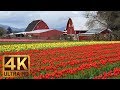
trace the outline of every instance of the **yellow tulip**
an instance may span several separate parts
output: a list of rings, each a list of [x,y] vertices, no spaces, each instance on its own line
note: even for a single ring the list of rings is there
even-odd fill
[[[19,51],[23,50],[38,49],[45,49],[49,48],[64,47],[79,46],[84,45],[88,45],[99,44],[114,43],[120,43],[120,41],[72,41],[70,42],[59,42],[45,43],[37,43],[23,44],[16,44],[4,45],[0,45],[0,52],[11,51]]]

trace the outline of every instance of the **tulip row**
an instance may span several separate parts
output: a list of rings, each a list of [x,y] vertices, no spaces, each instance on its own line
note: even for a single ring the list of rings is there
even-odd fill
[[[118,68],[119,67],[115,68],[112,70],[108,72],[104,72],[98,76],[97,76],[93,79],[105,79],[115,77],[119,76],[120,78],[120,67]]]
[[[63,50],[64,52],[62,52],[66,54],[66,56],[65,56],[66,58],[63,57],[59,59],[56,58],[56,59],[55,58],[53,59],[51,58],[51,60],[50,59],[44,60],[41,63],[40,67],[39,67],[39,64],[37,63],[35,65],[37,65],[38,67],[37,69],[33,69],[33,71],[31,70],[31,72],[33,72],[32,74],[33,74],[35,79],[37,79],[37,78],[61,78],[61,77],[65,77],[67,74],[75,74],[77,72],[81,71],[82,69],[78,69],[83,66],[84,68],[83,70],[90,69],[90,68],[87,68],[91,66],[92,69],[92,64],[94,68],[97,67],[99,68],[100,66],[99,65],[101,65],[103,66],[106,65],[109,62],[109,63],[115,63],[120,61],[120,58],[116,56],[119,56],[120,54],[116,53],[116,52],[120,51],[119,45],[120,46],[119,44],[114,44],[114,46],[112,47],[112,45],[107,45],[107,46],[102,47],[102,45],[100,45],[100,49],[102,49],[102,48],[108,48],[108,46],[109,46],[110,49],[112,50],[108,52],[106,52],[107,55],[108,53],[112,53],[111,55],[107,57],[107,56],[103,57],[101,56],[101,57],[95,59],[95,60],[99,60],[100,63],[98,63],[98,61],[97,62],[93,62],[94,61],[93,58],[91,60],[89,55],[89,59],[87,60],[87,58],[86,59],[85,58],[83,58],[81,60],[77,60],[77,58],[80,58],[81,56],[78,57],[76,58],[76,54],[74,55],[73,56],[75,56],[75,58],[72,57],[73,58],[69,57],[70,53],[69,51],[71,51],[72,50],[72,52],[77,51],[76,53],[77,53],[79,54],[78,51],[82,51],[79,49],[83,47],[74,47],[74,48],[67,48],[67,51],[66,50]],[[44,74],[43,73],[42,74],[38,74],[38,76],[36,76],[36,74],[34,73],[34,70],[36,70],[36,72],[40,72],[40,71],[42,72],[43,69]],[[89,49],[86,47],[87,48],[87,51],[91,51],[89,49],[91,49],[91,47],[93,47],[93,46],[95,47],[95,45],[92,46],[87,46],[90,47]],[[58,64],[54,64],[52,65],[52,62],[55,62],[55,61],[58,62]],[[113,48],[114,49],[115,46],[118,46],[116,47],[117,49],[113,51],[111,48]],[[88,53],[87,52],[84,52],[84,56],[86,56]],[[48,66],[45,66],[46,63],[48,64]],[[99,46],[99,45],[96,45],[96,47],[98,49],[97,47]],[[67,62],[63,62],[66,59]],[[64,68],[66,67],[69,66],[68,68]],[[98,53],[98,56],[100,53]],[[59,69],[59,68],[62,68],[62,69]],[[102,50],[103,52],[106,53]],[[83,60],[84,62],[82,63]],[[49,54],[48,52],[47,54]],[[47,57],[48,55],[46,55]],[[76,49],[73,49],[76,48]],[[62,50],[60,49],[62,51]],[[70,50],[70,49],[72,49]],[[98,51],[98,52],[100,52]],[[113,52],[115,52],[113,53]],[[72,56],[72,54],[71,55]],[[96,56],[97,57],[97,55]],[[60,63],[60,62],[62,62]],[[67,63],[65,64],[65,63]],[[85,64],[85,63],[87,63]],[[49,65],[49,64],[51,64]],[[87,65],[89,65],[87,66]],[[44,66],[42,67],[42,66]],[[102,47],[102,48],[101,47]],[[119,49],[119,50],[118,49]],[[51,51],[52,52],[52,51]],[[66,52],[66,53],[65,53]],[[69,52],[69,53],[68,52]],[[90,53],[90,52],[89,52]],[[102,52],[101,52],[102,53]],[[67,53],[68,53],[68,54]],[[69,54],[69,55],[68,55]],[[112,55],[113,54],[113,55]],[[64,56],[64,55],[63,55]],[[103,55],[104,56],[104,55]],[[44,56],[45,57],[45,56]],[[68,57],[67,57],[68,56]],[[70,59],[71,58],[71,59]],[[102,59],[101,59],[102,58]],[[70,61],[71,61],[71,62]],[[75,67],[74,66],[75,66]],[[41,67],[41,68],[40,67]],[[63,68],[62,67],[63,67]],[[50,72],[49,72],[50,71]]]
[[[33,43],[23,44],[25,43],[21,44],[13,44],[3,45],[5,44],[1,45],[0,46],[0,52],[11,51],[19,51],[24,50],[39,49],[46,49],[50,48],[63,47],[77,46],[86,45],[100,44],[115,43],[120,43],[120,42],[116,42],[112,41],[111,42],[107,41],[109,42],[105,41],[101,41],[95,42],[97,41],[92,41],[90,42],[60,42],[46,43]]]
[[[120,66],[120,44],[118,43],[114,43],[110,44],[100,44],[84,46],[78,46],[62,48],[58,48],[41,50],[29,50],[14,52],[8,52],[0,53],[0,60],[2,59],[2,55],[26,55],[26,54],[30,56],[31,61],[29,62],[31,63],[30,67],[31,67],[30,71],[31,73],[29,77],[24,77],[24,78],[45,79],[64,78],[82,78],[84,79],[93,78],[97,76],[98,76],[104,72],[108,72],[113,69]]]
[[[58,75],[60,79],[60,77],[64,77],[69,74],[73,74],[71,75],[78,73],[76,72],[87,70],[85,69],[97,68],[101,68],[102,66],[106,66],[108,64],[119,63],[120,63],[120,57],[115,59],[110,59],[106,61],[102,60],[99,62],[93,62],[85,64],[78,65],[77,67],[73,67],[67,68],[65,70],[65,68],[61,70],[55,70],[51,73],[48,73],[44,75],[41,74],[37,77],[39,78],[40,77],[49,79],[47,78],[58,78]],[[36,71],[38,72],[42,71],[40,70]],[[50,69],[54,69],[52,68],[50,67]],[[120,65],[120,64],[117,64],[119,65]],[[33,72],[34,74],[34,71]],[[35,77],[36,79],[36,76]]]

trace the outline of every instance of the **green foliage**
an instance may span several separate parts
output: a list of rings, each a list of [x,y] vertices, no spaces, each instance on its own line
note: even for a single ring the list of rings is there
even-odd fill
[[[72,41],[73,40],[73,36],[69,35],[61,35],[61,40],[65,40]]]
[[[108,28],[109,28],[113,31],[120,30],[120,11],[98,11],[98,13],[97,13],[99,17],[100,20],[105,20],[106,24],[107,22]]]
[[[6,34],[6,30],[4,28],[0,27],[0,37],[5,34]]]
[[[120,62],[117,62],[113,64],[108,63],[107,65],[103,66],[102,67],[98,69],[99,68],[93,68],[87,69],[83,71],[80,71],[73,75],[69,75],[71,74],[65,75],[67,76],[63,78],[66,79],[93,79],[94,77],[99,75],[103,73],[104,72],[109,72],[109,71],[114,69],[116,67],[120,67]]]
[[[46,70],[41,70],[39,74],[44,74],[42,75],[46,74]]]

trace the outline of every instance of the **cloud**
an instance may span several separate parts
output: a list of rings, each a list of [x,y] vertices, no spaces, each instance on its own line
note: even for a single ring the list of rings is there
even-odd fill
[[[26,28],[30,22],[32,22],[34,20],[41,19],[45,21],[48,25],[50,28],[54,28],[59,27],[65,23],[66,23],[66,20],[70,17],[82,17],[82,15],[83,11],[0,11],[0,24],[11,25],[9,26],[20,28]]]
[[[79,12],[77,11],[72,11],[73,14],[79,14]]]

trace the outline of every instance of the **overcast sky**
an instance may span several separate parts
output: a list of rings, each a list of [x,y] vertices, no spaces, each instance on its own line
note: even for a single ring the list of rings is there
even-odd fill
[[[83,14],[84,13],[86,12],[83,11],[0,11],[0,24],[7,25],[12,26],[10,27],[22,28],[26,28],[30,22],[33,22],[31,21],[40,19],[44,20],[47,23],[50,28],[62,27],[65,23],[66,25],[66,19],[67,21],[69,17],[79,17],[81,18],[81,22],[84,22],[84,19],[82,18],[85,18]]]

